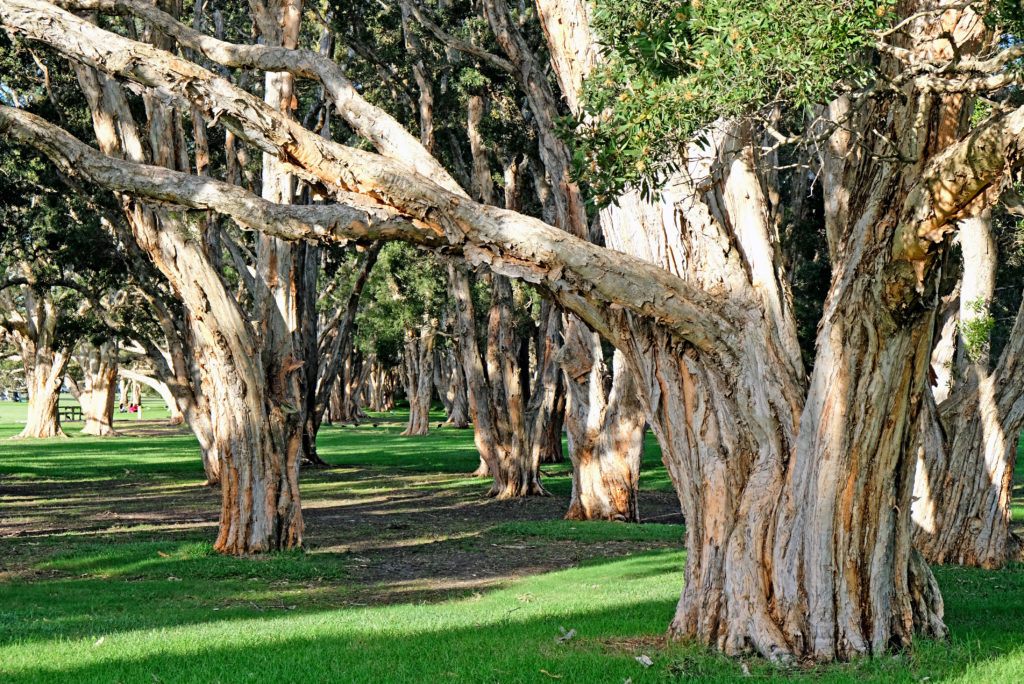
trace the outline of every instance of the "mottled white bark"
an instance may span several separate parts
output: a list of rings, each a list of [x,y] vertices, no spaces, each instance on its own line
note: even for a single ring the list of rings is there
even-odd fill
[[[117,342],[107,341],[97,345],[83,342],[75,356],[82,371],[83,381],[78,387],[77,399],[81,405],[84,423],[82,433],[95,436],[113,436],[117,434],[113,425],[118,371]]]

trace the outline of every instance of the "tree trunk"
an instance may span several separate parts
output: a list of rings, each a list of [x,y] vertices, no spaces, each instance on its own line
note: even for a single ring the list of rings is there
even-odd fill
[[[445,192],[394,162],[308,139],[300,129],[220,82],[216,83],[194,64],[187,71],[163,53],[147,52],[160,66],[143,71],[147,85],[159,85],[205,107],[223,107],[224,119],[265,151],[280,147],[298,167],[345,190],[370,193],[387,206],[411,212],[419,221],[400,225],[402,239],[457,246],[476,263],[487,262],[495,272],[542,282],[562,304],[614,341],[635,372],[641,398],[685,511],[688,541],[686,581],[673,631],[737,654],[752,648],[779,662],[803,656],[827,660],[908,647],[913,633],[942,634],[941,599],[929,570],[909,546],[909,513],[914,423],[926,380],[934,319],[936,274],[954,218],[963,214],[1020,161],[1012,152],[1024,142],[1024,109],[996,113],[966,137],[959,136],[963,99],[918,90],[918,80],[899,81],[896,67],[885,74],[905,92],[866,100],[827,142],[830,172],[823,175],[830,204],[826,228],[835,267],[818,336],[813,376],[805,381],[792,314],[779,265],[769,202],[757,170],[759,143],[745,126],[720,121],[680,172],[684,181],[668,189],[663,231],[606,232],[606,240],[630,244],[626,253],[600,249],[517,216]],[[976,48],[971,34],[984,29],[970,9],[914,13],[910,50],[943,62]],[[76,20],[30,0],[6,0],[0,11],[25,34],[65,38],[69,53],[96,31],[75,38],[64,29]],[[104,67],[142,82],[125,40],[112,37]],[[159,197],[183,197],[168,183],[159,183]],[[333,227],[346,238],[358,235],[363,225]],[[657,268],[625,255],[648,250]],[[214,292],[217,316],[235,311]],[[187,88],[170,77],[188,71]],[[166,259],[188,257],[184,244]],[[5,121],[25,118],[3,108]],[[185,297],[192,310],[202,311],[195,298]],[[145,188],[121,177],[121,187]],[[75,148],[84,165],[89,151]],[[227,341],[238,355],[245,346]]]
[[[433,383],[433,350],[436,337],[436,329],[433,324],[426,324],[417,332],[407,330],[403,353],[403,371],[404,383],[409,404],[409,418],[406,430],[400,433],[404,436],[421,436],[429,433],[429,412],[431,403]]]
[[[561,311],[548,300],[541,304],[540,324],[536,338],[537,352],[536,374],[528,410],[528,421],[531,428],[531,458],[540,463],[555,463],[563,461],[562,442],[563,423],[565,408],[565,392],[557,357],[561,343],[562,316]]]
[[[985,211],[979,216],[962,221],[960,237],[964,262],[960,293],[959,335],[955,339],[955,375],[949,397],[936,408],[936,400],[927,398],[920,420],[920,450],[914,488],[913,519],[916,525],[914,543],[929,562],[962,564],[990,568],[1002,567],[1011,557],[1016,545],[1010,534],[1012,482],[1020,434],[1024,423],[1024,365],[1020,360],[1024,352],[1024,306],[1019,310],[1013,334],[995,369],[990,371],[986,325],[972,328],[972,322],[987,318],[995,287],[996,249],[991,230],[991,216]]]
[[[353,345],[357,315],[361,294],[376,262],[382,243],[376,243],[363,252],[359,260],[356,279],[345,303],[324,326],[317,344],[318,355],[324,358],[318,365],[318,376],[315,380],[313,399],[310,410],[311,430],[314,438],[318,434],[323,417],[329,413],[333,422],[357,422],[362,416],[355,395],[364,381],[363,365],[361,358],[357,365]]]
[[[198,331],[197,340],[217,340],[217,345],[200,344],[193,350],[204,377],[210,414],[211,452],[219,456],[222,503],[216,550],[225,554],[244,555],[301,545],[303,524],[299,500],[298,481],[299,433],[291,431],[286,439],[281,377],[269,376],[256,349],[256,339],[233,294],[229,292],[202,247],[191,239],[191,231],[171,214],[121,197],[125,213],[137,243],[150,257],[184,305]],[[145,150],[123,91],[117,83],[84,67],[75,67],[90,105],[97,141],[105,153],[145,162]],[[175,112],[166,111],[150,120],[150,137],[160,158],[176,164],[179,155],[168,153],[180,140],[174,132]],[[165,106],[153,100],[149,109],[152,115]]]
[[[70,356],[66,352],[44,347],[35,347],[22,344],[22,357],[25,370],[25,377],[28,394],[26,425],[16,437],[21,438],[38,438],[65,437],[60,422],[58,409],[61,389]]]
[[[435,387],[445,406],[447,416],[446,425],[459,429],[469,428],[468,403],[464,368],[458,360],[458,356],[450,345],[442,349],[435,349]]]
[[[597,359],[596,367],[565,369],[568,376],[570,412],[578,412],[581,418],[569,423],[569,451],[573,466],[571,503],[565,518],[572,520],[617,520],[627,522],[639,522],[638,484],[646,422],[631,373],[625,366],[625,359],[619,351],[614,356],[614,378],[611,390],[606,399],[603,391],[604,371],[599,342],[594,335],[582,335],[568,345],[597,342],[597,348],[576,357]]]
[[[18,438],[39,438],[64,437],[58,412],[60,395],[70,354],[59,346],[56,338],[60,312],[54,303],[49,289],[26,285],[21,287],[25,311],[23,328],[16,331],[15,337],[20,353],[28,396],[26,423]]]
[[[81,404],[84,422],[83,434],[98,436],[113,436],[117,434],[113,426],[118,368],[116,343],[107,341],[97,346],[89,344],[84,346],[79,358],[79,363],[82,368],[84,378],[77,401]]]

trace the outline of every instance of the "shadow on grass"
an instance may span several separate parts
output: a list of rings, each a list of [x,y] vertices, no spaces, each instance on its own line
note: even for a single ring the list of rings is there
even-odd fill
[[[745,671],[758,680],[832,682],[1014,682],[1024,671],[1024,625],[1020,623],[1021,592],[977,596],[977,585],[969,597],[956,590],[949,591],[951,643],[920,642],[911,655],[860,660],[847,664],[779,672],[758,658],[726,659],[694,646],[665,644],[660,638],[673,612],[679,553],[655,553],[614,561],[604,561],[511,583],[506,587],[432,605],[406,603],[383,606],[314,607],[229,613],[208,611],[206,620],[190,620],[174,606],[195,596],[166,597],[153,603],[154,617],[132,624],[108,624],[76,602],[80,614],[58,625],[46,643],[17,643],[0,651],[0,672],[6,682],[176,681],[361,682],[538,682],[559,679],[569,682],[677,681],[734,682],[745,678]],[[947,582],[955,576],[968,585],[990,582],[991,573],[944,570]],[[1003,590],[1019,588],[1023,571],[1017,567],[1002,573]],[[259,596],[240,593],[228,601],[272,602],[275,592],[263,590]],[[556,641],[563,630],[574,630],[574,638],[563,643]],[[640,654],[649,656],[654,664],[647,669],[635,660]],[[277,592],[283,604],[291,600],[288,587]],[[32,652],[45,648],[46,658]]]

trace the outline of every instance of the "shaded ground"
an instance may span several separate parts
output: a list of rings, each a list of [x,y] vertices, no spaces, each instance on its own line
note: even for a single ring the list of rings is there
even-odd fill
[[[563,540],[559,544],[511,532],[508,523],[559,520],[568,506],[569,483],[566,464],[545,465],[545,483],[552,495],[515,501],[497,501],[484,497],[488,481],[466,475],[475,465],[469,431],[442,430],[426,438],[400,438],[401,420],[377,419],[378,427],[326,427],[320,453],[334,467],[304,470],[302,477],[307,552],[345,557],[349,588],[368,601],[423,600],[499,584],[523,576],[572,566],[584,560],[681,546],[681,518],[677,499],[655,472],[652,481],[658,490],[641,492],[640,508],[646,523],[670,526],[643,539]],[[131,421],[119,424],[122,439],[25,444],[26,450],[70,451],[88,464],[89,473],[75,471],[75,457],[62,456],[64,467],[39,478],[41,466],[26,465],[23,476],[2,480],[0,539],[50,539],[56,535],[99,542],[142,538],[153,541],[215,536],[220,492],[203,486],[193,473],[162,473],[160,461],[132,464],[93,462],[94,456],[116,446],[122,454],[145,455],[150,449],[171,448],[192,439],[185,430],[162,421]],[[55,550],[50,543],[12,549],[0,566],[0,578],[29,578],[43,556]],[[337,448],[341,443],[373,444],[375,452],[368,463],[352,463],[362,457]],[[422,447],[434,453],[436,461],[424,461],[418,454]],[[651,454],[648,471],[661,470],[656,453]]]

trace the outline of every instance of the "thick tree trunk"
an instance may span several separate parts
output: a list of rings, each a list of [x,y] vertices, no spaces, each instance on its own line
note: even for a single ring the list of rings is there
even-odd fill
[[[442,191],[396,164],[307,138],[301,130],[206,74],[194,64],[185,70],[167,55],[147,51],[159,64],[138,66],[124,40],[106,36],[118,58],[101,63],[108,68],[189,98],[212,116],[213,106],[222,107],[226,120],[267,151],[280,147],[303,170],[347,190],[368,193],[419,218],[402,226],[402,237],[426,244],[458,244],[477,264],[486,261],[497,272],[543,282],[561,303],[612,339],[634,369],[649,422],[658,437],[687,519],[687,579],[673,630],[734,654],[753,648],[776,661],[801,656],[827,660],[906,647],[914,631],[942,634],[941,601],[929,570],[909,546],[909,513],[913,434],[931,349],[936,273],[952,221],[1002,178],[1024,136],[1024,110],[995,114],[966,138],[959,138],[959,102],[918,90],[917,81],[905,81],[903,96],[868,99],[833,135],[828,152],[834,171],[824,175],[830,205],[827,231],[835,268],[819,334],[813,376],[805,382],[792,316],[778,265],[768,202],[756,169],[758,144],[750,133],[727,123],[709,132],[704,154],[687,155],[686,182],[667,192],[684,191],[664,206],[673,216],[660,231],[606,232],[606,240],[633,243],[630,255],[648,248],[656,267],[579,242],[528,220]],[[968,52],[983,23],[970,10],[915,14],[911,51],[945,62],[954,58],[950,44]],[[66,39],[57,49],[72,51],[96,32],[67,33],[76,20],[29,0],[4,0],[0,13],[26,33]],[[160,182],[159,197],[188,195]],[[335,228],[348,238],[359,233],[362,225]],[[215,292],[214,312],[233,313]],[[187,87],[170,77],[188,71]],[[26,119],[2,109],[6,121]],[[81,164],[89,161],[87,151],[77,148]],[[146,188],[122,177],[121,186]]]
[[[28,348],[22,343],[22,356],[25,369],[25,378],[28,395],[27,409],[25,426],[16,438],[45,438],[66,436],[61,427],[58,410],[61,388],[70,356],[66,352],[44,347]],[[26,352],[29,356],[26,361]]]
[[[367,405],[370,410],[376,412],[391,412],[394,408],[394,397],[396,384],[393,372],[382,365],[375,356],[371,356],[366,362],[370,367],[370,372],[368,378],[368,397]]]
[[[503,439],[494,461],[488,465],[495,480],[488,495],[501,499],[545,494],[540,482],[539,455],[529,448],[524,398],[517,365],[517,340],[512,320],[512,296],[511,283],[502,276],[492,275],[492,303],[488,321],[486,362],[493,421],[497,432]]]
[[[77,398],[82,408],[84,425],[81,433],[96,436],[113,436],[117,434],[113,426],[118,371],[116,342],[105,342],[97,346],[90,344],[84,345],[79,356],[79,364],[82,369],[84,378]]]
[[[402,436],[421,436],[429,433],[429,412],[431,403],[433,384],[433,352],[437,331],[433,324],[428,323],[422,326],[418,332],[407,330],[403,353],[403,374],[404,384],[409,404],[409,416],[408,425]]]
[[[217,340],[217,345],[196,344],[195,353],[209,407],[211,436],[209,452],[219,457],[222,500],[219,531],[214,548],[225,554],[244,555],[301,545],[303,527],[298,487],[299,432],[286,430],[287,418],[281,406],[287,375],[271,377],[256,350],[256,338],[232,294],[227,289],[201,245],[191,239],[191,231],[168,212],[155,211],[126,198],[120,198],[137,244],[148,254],[182,302],[198,332],[196,340]],[[77,75],[90,104],[97,140],[105,153],[144,162],[145,151],[123,91],[117,83],[80,66]],[[175,112],[167,111],[150,119],[150,138],[161,158],[172,164],[180,162],[176,154],[167,154],[181,141],[174,131]],[[150,110],[153,115],[164,105],[152,101]]]
[[[936,408],[934,399],[928,399],[920,419],[920,451],[916,473],[912,513],[916,527],[914,543],[928,561],[994,568],[1003,566],[1012,556],[1017,542],[1010,535],[1012,484],[1020,434],[1024,423],[1024,364],[1020,363],[1024,348],[1024,306],[1019,310],[1014,332],[994,371],[989,368],[988,340],[977,332],[968,334],[972,321],[987,317],[995,286],[996,256],[988,212],[962,222],[960,237],[964,262],[960,291],[960,335],[955,339],[955,380],[948,398]]]
[[[48,289],[27,285],[21,287],[24,309],[23,325],[15,334],[23,368],[28,397],[26,423],[18,438],[39,438],[64,437],[58,412],[60,395],[70,357],[69,353],[58,346],[57,331],[60,313]]]
[[[603,392],[604,374],[603,362],[590,369],[575,368],[566,370],[570,389],[569,410],[579,412],[581,418],[569,423],[569,451],[573,466],[571,503],[565,518],[572,520],[615,520],[639,523],[638,484],[646,422],[633,379],[620,352],[616,352],[614,360],[614,378],[610,393],[605,397]],[[578,357],[600,359],[600,348],[596,336],[586,335],[577,344],[590,340],[598,346],[589,353]]]

